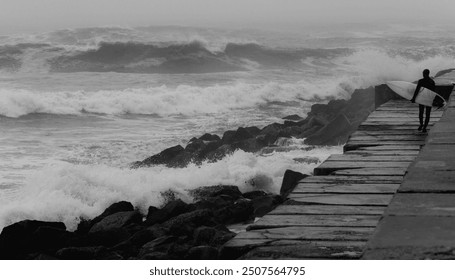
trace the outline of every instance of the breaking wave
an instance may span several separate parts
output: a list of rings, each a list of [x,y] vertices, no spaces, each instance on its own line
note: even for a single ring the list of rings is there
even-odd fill
[[[333,153],[341,153],[341,147],[329,147],[310,150],[302,148],[302,143],[295,143],[295,147],[287,152],[275,153],[270,153],[265,156],[260,156],[250,153],[239,151],[215,163],[206,163],[201,166],[192,165],[181,169],[175,169],[158,166],[142,169],[124,169],[101,165],[75,165],[67,163],[58,163],[50,165],[30,176],[25,186],[13,194],[14,198],[0,196],[0,228],[23,219],[33,219],[53,221],[63,221],[70,230],[74,230],[80,218],[92,218],[101,213],[109,204],[123,200],[130,201],[145,214],[149,205],[160,206],[163,202],[162,193],[170,190],[187,202],[192,200],[186,191],[203,186],[222,184],[239,186],[241,191],[262,190],[278,193],[281,185],[282,177],[287,168],[309,173],[316,167],[317,163],[305,164],[297,159],[304,157],[314,157],[322,161]]]

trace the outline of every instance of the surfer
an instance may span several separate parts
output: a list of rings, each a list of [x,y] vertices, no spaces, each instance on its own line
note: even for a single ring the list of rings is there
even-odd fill
[[[426,88],[430,90],[435,91],[435,83],[433,79],[429,76],[430,72],[428,69],[424,69],[426,70],[423,70],[423,78],[418,81],[417,86],[412,99],[411,100],[412,103],[415,103],[415,100],[422,87]],[[418,127],[418,131],[423,131],[421,132],[426,133],[427,131],[426,129],[430,119],[431,111],[431,106],[427,106],[421,105],[419,103],[419,116],[420,126]],[[425,110],[425,122],[423,122],[423,116]]]

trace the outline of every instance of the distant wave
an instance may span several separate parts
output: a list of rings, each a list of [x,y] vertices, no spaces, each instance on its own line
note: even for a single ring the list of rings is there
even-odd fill
[[[302,60],[313,58],[329,59],[337,56],[349,54],[349,49],[275,49],[253,43],[247,43],[243,44],[230,42],[225,45],[224,49],[215,51],[208,48],[204,42],[198,41],[192,41],[187,43],[154,43],[128,42],[102,42],[95,46],[61,45],[23,43],[21,44],[0,46],[0,61],[3,69],[17,71],[31,67],[26,64],[32,61],[39,65],[46,64],[49,71],[56,72],[109,72],[132,73],[164,73],[168,74],[187,73],[211,73],[250,70],[252,65],[262,68],[296,68],[303,67]],[[35,62],[40,59],[44,61]]]

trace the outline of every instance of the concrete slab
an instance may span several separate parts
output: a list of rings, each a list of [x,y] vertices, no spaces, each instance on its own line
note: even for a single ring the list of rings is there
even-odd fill
[[[376,226],[381,216],[367,215],[335,215],[267,215],[261,218],[255,223],[247,227],[247,230],[263,229],[270,228],[293,227],[297,226],[306,227],[314,226],[321,227],[319,226],[330,227],[372,227]]]
[[[435,247],[455,247],[455,217],[416,216],[387,216],[380,221],[374,236],[368,243],[367,249],[382,249],[387,248],[392,249],[396,247],[407,246],[419,248],[424,247],[428,248]]]
[[[328,227],[287,227],[285,228],[277,228],[258,230],[247,231],[239,233],[236,237],[236,239],[258,239],[281,240],[329,240],[336,241],[334,240],[366,241],[375,228],[360,228]]]
[[[377,249],[367,249],[362,255],[361,259],[368,260],[385,260],[383,259],[392,260],[451,260],[455,259],[455,248],[451,247],[433,247],[429,248],[425,247],[401,246],[398,246],[393,248]]]
[[[282,241],[278,242],[273,242],[262,247],[255,248],[239,259],[261,260],[265,259],[269,260],[274,259],[297,259],[301,260],[306,259],[358,259],[361,255],[365,242],[357,241],[345,242],[347,241]]]
[[[386,216],[432,216],[441,217],[448,216],[455,217],[455,194],[427,193],[397,193],[393,198],[385,213]]]
[[[320,215],[331,215],[335,214],[340,215],[383,215],[385,208],[384,206],[359,206],[351,205],[347,206],[343,205],[309,205],[307,204],[302,206],[300,203],[296,204],[292,201],[287,201],[287,203],[279,206],[267,215],[303,215],[307,214]]]
[[[404,180],[402,184],[398,190],[398,192],[455,192],[455,171],[439,170],[430,170],[427,168],[418,168],[414,167],[408,171]]]
[[[290,199],[297,202],[308,204],[333,205],[347,205],[380,206],[387,206],[390,202],[392,198],[392,194],[306,194],[296,193],[292,192],[288,197]]]

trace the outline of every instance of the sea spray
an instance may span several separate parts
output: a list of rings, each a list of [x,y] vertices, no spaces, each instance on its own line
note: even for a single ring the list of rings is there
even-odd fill
[[[236,185],[244,192],[254,190],[263,190],[269,192],[279,193],[282,177],[286,169],[290,169],[304,173],[311,173],[317,163],[303,164],[295,158],[308,157],[316,157],[322,161],[332,153],[341,153],[341,147],[337,146],[311,149],[302,149],[300,145],[296,145],[301,141],[297,141],[292,145],[288,145],[288,152],[272,152],[264,156],[238,151],[215,163],[205,163],[199,166],[195,165],[176,169],[157,166],[146,168],[134,169],[110,167],[106,165],[80,165],[61,162],[47,166],[31,175],[24,186],[13,193],[2,193],[0,207],[0,228],[23,219],[33,219],[55,221],[63,221],[69,229],[74,230],[80,218],[92,218],[99,214],[113,202],[124,200],[128,201],[145,213],[149,206],[160,206],[163,201],[162,193],[170,190],[175,193],[177,197],[189,202],[192,198],[188,195],[188,191],[202,186],[219,185]]]

